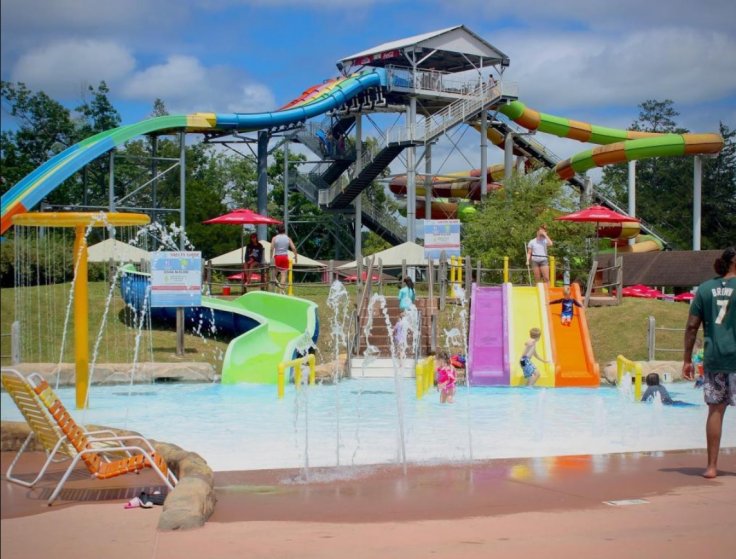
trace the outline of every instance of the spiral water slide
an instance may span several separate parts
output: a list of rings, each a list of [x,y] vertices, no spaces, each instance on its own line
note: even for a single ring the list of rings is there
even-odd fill
[[[339,107],[365,90],[386,85],[386,71],[380,67],[312,87],[305,91],[301,96],[278,111],[259,113],[196,113],[188,115],[169,115],[150,119],[99,133],[72,146],[55,156],[18,182],[1,199],[0,234],[5,233],[12,223],[12,216],[32,209],[64,181],[90,162],[130,140],[141,135],[153,133],[181,131],[196,133],[213,132],[243,132],[294,125]]]
[[[584,142],[599,144],[599,146],[579,153],[557,164],[555,170],[559,177],[567,181],[577,173],[582,173],[592,168],[646,158],[712,154],[719,154],[725,142],[720,135],[712,133],[692,134],[653,133],[609,128],[538,112],[527,107],[521,101],[514,101],[499,108],[500,112],[524,128]]]

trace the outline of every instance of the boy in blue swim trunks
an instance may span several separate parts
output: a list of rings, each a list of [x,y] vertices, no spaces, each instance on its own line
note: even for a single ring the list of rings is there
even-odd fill
[[[563,297],[550,301],[549,304],[561,304],[561,324],[564,326],[569,326],[572,321],[574,313],[574,306],[578,306],[579,308],[583,308],[583,305],[573,298],[570,294],[570,290],[569,286],[565,286],[563,290]]]
[[[544,363],[549,363],[549,361],[545,360],[536,353],[536,345],[541,336],[541,330],[538,328],[532,328],[530,331],[530,338],[526,343],[525,341],[524,351],[521,357],[520,362],[524,377],[527,382],[527,386],[534,386],[540,375],[530,358],[534,357]]]

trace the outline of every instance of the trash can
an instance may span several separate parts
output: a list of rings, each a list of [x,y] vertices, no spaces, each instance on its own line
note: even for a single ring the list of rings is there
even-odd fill
[[[222,295],[225,296],[229,296],[231,293],[231,288],[229,285],[225,285],[222,289]]]

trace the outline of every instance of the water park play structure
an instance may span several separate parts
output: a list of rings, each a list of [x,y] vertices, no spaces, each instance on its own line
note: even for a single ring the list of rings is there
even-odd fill
[[[541,326],[542,336],[537,345],[537,353],[551,363],[538,365],[540,376],[536,384],[540,386],[598,386],[600,382],[599,365],[595,363],[584,309],[576,309],[576,317],[569,326],[562,326],[559,319],[559,310],[550,306],[549,301],[562,296],[562,288],[547,288],[541,283],[534,286],[516,286],[506,283],[500,286],[481,287],[474,284],[472,293],[468,350],[468,375],[472,386],[517,386],[526,384],[519,363],[530,328]],[[579,285],[573,284],[571,292],[575,300],[581,300]]]
[[[293,186],[326,211],[344,211],[402,151],[407,153],[407,233],[370,207],[355,212],[357,231],[364,225],[393,243],[415,238],[415,221],[420,212],[415,197],[423,182],[416,172],[416,148],[425,148],[425,163],[433,142],[461,123],[478,127],[482,133],[481,167],[487,168],[485,142],[499,143],[502,138],[505,146],[504,177],[510,174],[512,152],[549,166],[554,165],[561,178],[581,183],[576,174],[594,166],[649,157],[710,154],[719,152],[724,142],[717,134],[651,134],[610,129],[536,112],[517,101],[514,85],[478,80],[491,68],[501,76],[510,62],[509,57],[461,25],[382,45],[342,59],[338,66],[344,75],[314,86],[277,111],[251,114],[235,113],[202,113],[160,117],[102,132],[58,154],[12,187],[2,198],[0,234],[9,229],[11,216],[32,209],[62,182],[90,162],[137,136],[190,132],[204,135],[207,142],[245,132],[258,132],[258,159],[266,159],[269,138],[280,136],[289,143],[299,143],[323,158],[311,171],[293,176]],[[519,124],[527,129],[603,145],[561,162],[554,162],[543,147],[539,148],[510,126]],[[394,111],[405,116],[405,129],[393,126],[379,135],[384,139],[373,148],[363,147],[361,122],[364,114]],[[327,138],[344,138],[352,132],[351,148],[340,156],[323,154]],[[265,213],[267,181],[264,168],[259,172],[258,212]],[[490,190],[488,185],[496,179],[480,172],[478,186],[466,182],[467,194]],[[115,210],[115,194],[111,186],[109,210]],[[321,123],[307,122],[323,115],[330,117]],[[611,202],[594,192],[594,197],[606,205]],[[463,189],[458,186],[449,190],[451,196]],[[475,72],[470,79],[461,72]],[[499,115],[511,120],[500,122]],[[441,198],[448,193],[434,193]]]
[[[724,146],[723,139],[719,134],[664,134],[609,128],[543,113],[529,108],[520,101],[516,100],[494,107],[503,115],[528,130],[601,145],[577,154],[555,165],[554,170],[561,179],[568,180],[592,168],[653,157],[670,157],[718,154]],[[461,217],[464,213],[458,208],[473,208],[466,202],[480,200],[479,169],[431,177],[418,176],[417,181],[419,185],[430,183],[432,198],[454,198],[466,201],[462,206],[458,201],[432,200],[432,216],[436,219]],[[546,165],[550,162],[530,143],[527,151],[512,145],[514,155],[525,158],[525,168],[532,160],[537,165]],[[626,241],[639,233],[638,224],[632,224],[620,231],[607,230],[599,231],[599,236]],[[504,164],[488,167],[488,192],[499,188],[505,173]],[[635,249],[626,242],[619,244],[624,251],[662,250],[662,244],[655,237],[649,236],[641,239],[644,244]],[[406,196],[406,175],[398,175],[391,180],[389,188],[394,194]],[[504,148],[506,135],[492,125],[487,131],[487,138],[495,145]],[[425,197],[425,189],[417,186],[416,193],[418,197]]]
[[[185,319],[188,327],[226,335],[231,338],[223,359],[221,382],[227,384],[244,382],[270,384],[277,384],[279,364],[306,354],[317,341],[319,334],[319,324],[316,304],[308,300],[262,291],[253,291],[232,300],[203,296],[201,307],[189,307],[185,309]],[[123,300],[138,313],[150,313],[154,320],[174,322],[176,318],[176,309],[169,307],[153,307],[149,306],[150,275],[136,271],[128,264],[121,273],[120,289]]]
[[[651,157],[718,153],[724,140],[713,134],[654,135],[608,129],[539,113],[520,104],[515,86],[486,79],[492,69],[500,78],[510,63],[509,57],[461,25],[383,45],[343,58],[338,66],[343,75],[310,88],[279,110],[260,113],[199,113],[164,116],[102,132],[62,151],[18,182],[1,199],[0,233],[5,233],[13,221],[40,204],[51,192],[95,159],[110,153],[109,210],[114,211],[129,196],[116,190],[113,161],[118,148],[141,135],[179,134],[183,154],[186,133],[201,134],[206,141],[240,142],[243,133],[256,132],[258,167],[258,213],[266,215],[268,141],[277,137],[286,147],[295,142],[322,158],[309,171],[290,176],[288,187],[295,188],[326,211],[344,213],[353,208],[356,257],[361,254],[360,237],[364,225],[393,243],[416,239],[417,197],[433,172],[417,175],[417,148],[424,149],[425,166],[430,159],[431,146],[458,125],[477,125],[481,132],[480,166],[486,172],[470,171],[439,177],[423,195],[480,197],[492,191],[500,179],[500,168],[487,165],[486,141],[504,137],[505,157],[503,179],[511,175],[513,153],[555,167],[561,177],[580,184],[577,174],[597,165]],[[406,230],[391,216],[382,215],[359,196],[404,152],[407,168],[403,188],[398,180],[395,188],[406,193]],[[561,162],[552,162],[543,148],[537,149],[514,128],[518,124],[524,128],[603,145]],[[393,111],[403,118],[402,125],[385,129],[373,148],[363,141],[363,118]],[[516,314],[516,300],[524,311],[538,309],[540,320],[550,318],[540,311],[542,296],[535,287],[509,291],[508,313]],[[222,377],[225,382],[240,380],[244,363],[255,363],[241,347],[261,346],[259,342],[238,342],[228,358],[233,367]],[[268,317],[271,306],[253,297],[245,298],[226,312],[243,316],[246,309]],[[318,326],[302,319],[287,336],[314,336]],[[516,353],[521,319],[507,330],[508,353]],[[327,140],[349,136],[351,148],[338,155]],[[558,385],[558,372],[547,369],[539,383],[544,386]],[[239,334],[238,338],[254,340],[266,331],[257,327]],[[548,331],[541,346],[554,353],[553,333]],[[509,384],[519,381],[510,354],[508,372]],[[179,159],[182,194],[187,183],[183,155]],[[293,356],[288,342],[277,342],[288,358]],[[181,195],[180,225],[184,228],[184,199]],[[285,312],[282,303],[273,303],[277,312]],[[611,204],[594,191],[594,196],[605,205]]]

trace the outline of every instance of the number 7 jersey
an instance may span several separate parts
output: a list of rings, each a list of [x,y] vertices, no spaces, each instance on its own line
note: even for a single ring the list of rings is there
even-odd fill
[[[690,314],[701,318],[703,323],[705,344],[704,351],[705,372],[718,372],[736,374],[736,278],[715,278],[703,282],[698,288],[690,308]]]

